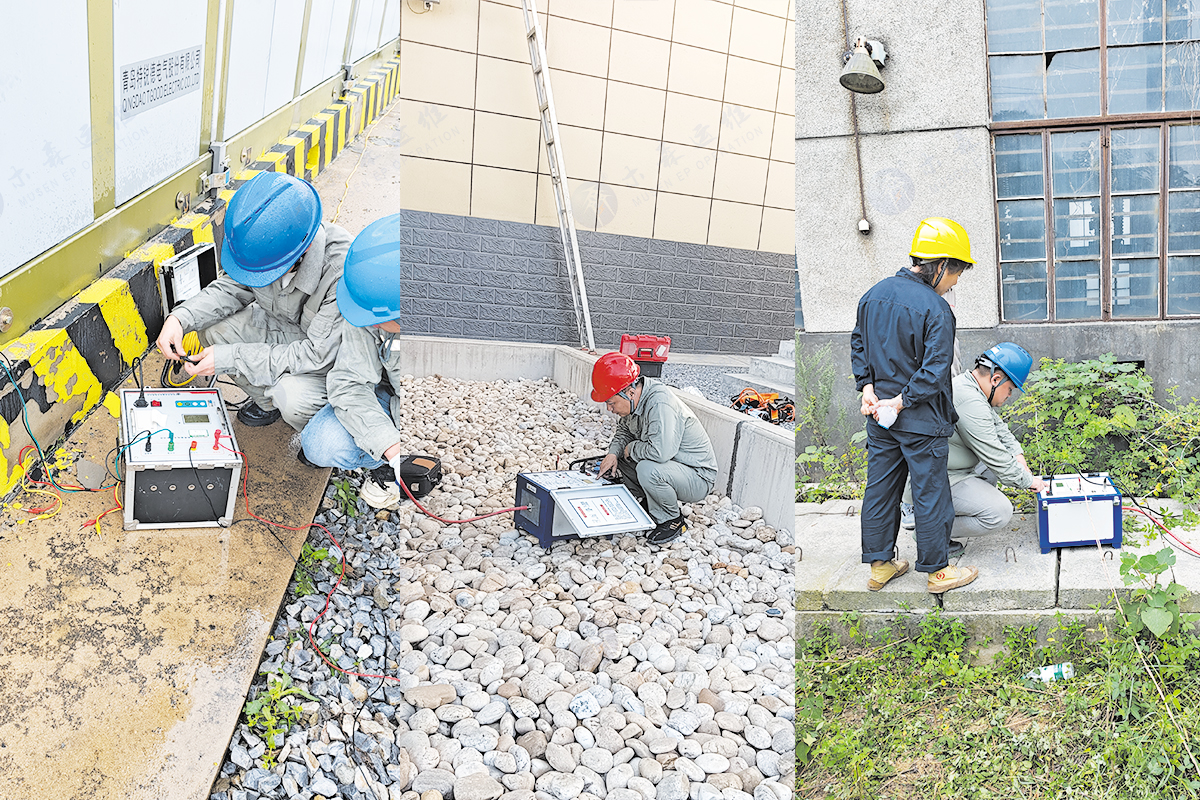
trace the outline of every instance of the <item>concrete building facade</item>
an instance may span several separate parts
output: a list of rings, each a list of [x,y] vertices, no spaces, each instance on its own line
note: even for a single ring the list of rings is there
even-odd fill
[[[797,230],[798,294],[803,297],[801,355],[829,343],[841,380],[837,403],[856,403],[849,363],[849,343],[858,297],[876,282],[905,265],[914,227],[925,216],[947,216],[965,225],[977,266],[965,273],[954,295],[964,360],[1000,340],[1016,341],[1038,357],[1080,360],[1112,351],[1119,360],[1143,363],[1161,390],[1177,384],[1185,397],[1200,391],[1200,361],[1186,344],[1200,325],[1194,301],[1196,232],[1194,113],[1200,93],[1180,89],[1195,83],[1200,23],[1176,3],[1113,4],[1095,0],[1079,3],[919,0],[881,6],[861,0],[801,0],[797,50]],[[844,52],[860,35],[885,44],[882,93],[853,95],[839,84]],[[857,222],[865,216],[871,233],[860,234]]]

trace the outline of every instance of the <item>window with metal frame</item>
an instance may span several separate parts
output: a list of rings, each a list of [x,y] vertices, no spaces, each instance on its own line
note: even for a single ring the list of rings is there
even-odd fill
[[[1000,267],[1001,316],[1007,322],[1159,319],[1200,316],[1200,125],[1193,124],[1200,94],[1200,0],[986,0]]]

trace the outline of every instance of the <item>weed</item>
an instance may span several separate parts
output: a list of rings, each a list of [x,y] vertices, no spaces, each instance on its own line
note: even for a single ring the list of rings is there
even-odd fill
[[[335,498],[342,513],[351,518],[358,516],[358,496],[353,485],[347,477],[333,478],[331,483],[335,489]]]
[[[1169,547],[1165,547],[1157,552],[1139,557],[1131,553],[1122,553],[1120,571],[1123,581],[1127,586],[1137,584],[1128,601],[1122,601],[1122,607],[1131,632],[1135,635],[1147,630],[1159,639],[1170,639],[1178,635],[1182,630],[1194,627],[1193,623],[1200,615],[1186,615],[1181,613],[1178,602],[1187,596],[1186,588],[1172,581],[1163,586],[1158,577],[1176,563],[1175,552]]]
[[[301,554],[297,562],[294,574],[295,586],[295,596],[300,597],[312,594],[315,590],[313,580],[320,565],[325,563],[334,574],[341,574],[341,561],[335,556],[330,555],[327,548],[315,548],[306,541],[302,546]]]
[[[318,699],[298,687],[292,686],[290,676],[281,670],[268,674],[266,690],[259,690],[257,697],[248,701],[244,707],[247,725],[252,729],[257,728],[263,732],[267,748],[262,758],[263,769],[272,769],[276,764],[277,748],[282,747],[282,738],[299,719],[302,712],[296,695],[314,701]]]

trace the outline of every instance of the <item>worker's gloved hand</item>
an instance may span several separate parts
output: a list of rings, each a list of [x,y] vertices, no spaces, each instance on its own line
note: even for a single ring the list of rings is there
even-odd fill
[[[174,315],[169,315],[164,321],[160,334],[156,341],[157,346],[165,357],[171,360],[178,360],[179,355],[186,352],[183,345],[184,332],[181,324]]]
[[[599,474],[602,477],[616,477],[616,471],[618,459],[616,455],[611,453],[606,455],[600,463]]]
[[[191,360],[185,360],[184,369],[190,376],[211,376],[215,375],[215,361],[213,348],[209,347],[204,349],[195,357]]]
[[[393,470],[395,472],[397,483],[401,481],[400,466],[408,455],[403,453],[399,453],[388,459],[388,464]]]

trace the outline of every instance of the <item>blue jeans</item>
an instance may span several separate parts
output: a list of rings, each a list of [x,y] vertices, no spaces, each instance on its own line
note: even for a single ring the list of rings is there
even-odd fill
[[[326,404],[313,417],[302,430],[301,437],[303,450],[309,461],[319,466],[325,466],[348,470],[363,468],[371,469],[383,465],[384,461],[376,459],[357,445],[354,439],[337,418],[332,405]],[[390,393],[378,387],[375,391],[376,397],[385,413],[390,416]]]

